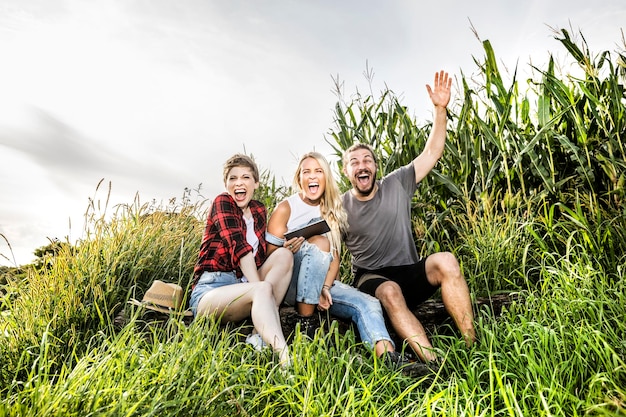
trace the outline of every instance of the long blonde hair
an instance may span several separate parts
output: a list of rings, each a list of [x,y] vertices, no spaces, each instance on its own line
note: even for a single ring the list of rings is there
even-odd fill
[[[320,211],[321,215],[327,222],[331,230],[330,235],[331,252],[335,249],[339,255],[341,247],[341,237],[347,229],[347,216],[343,208],[340,192],[329,164],[324,156],[317,152],[310,152],[305,154],[301,157],[293,179],[294,188],[301,192],[303,191],[300,182],[300,177],[304,160],[311,158],[315,159],[323,169],[325,176],[325,190],[323,195],[320,200]]]

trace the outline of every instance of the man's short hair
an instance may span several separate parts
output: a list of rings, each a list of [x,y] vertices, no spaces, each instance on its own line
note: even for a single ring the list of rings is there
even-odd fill
[[[377,164],[377,159],[376,154],[373,147],[370,145],[365,143],[357,142],[352,145],[344,152],[343,157],[343,161],[344,167],[348,162],[346,159],[348,154],[355,151],[360,149],[364,149],[368,150],[371,154],[374,160],[374,163]]]

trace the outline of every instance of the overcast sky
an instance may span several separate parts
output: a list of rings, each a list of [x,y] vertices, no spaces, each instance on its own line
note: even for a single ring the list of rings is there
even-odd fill
[[[334,76],[343,81],[345,96],[368,89],[363,74],[367,65],[374,70],[374,92],[389,86],[420,121],[430,120],[430,108],[425,86],[441,68],[455,75],[476,73],[473,57],[482,58],[482,46],[472,31],[472,25],[482,40],[490,40],[500,61],[510,69],[545,62],[549,54],[567,56],[550,27],[581,30],[593,52],[618,49],[626,20],[625,0],[535,0],[520,2],[497,0],[441,0],[429,2],[414,0],[303,0],[249,1],[225,0],[0,0],[0,235],[0,265],[31,263],[34,249],[48,244],[50,239],[81,239],[88,199],[106,200],[106,186],[95,192],[101,178],[112,184],[110,205],[132,202],[137,192],[142,202],[180,198],[185,187],[194,188],[203,183],[203,194],[209,198],[222,191],[221,166],[227,157],[243,150],[254,155],[261,168],[270,170],[288,184],[300,154],[315,149],[336,160],[326,140],[333,125]]]

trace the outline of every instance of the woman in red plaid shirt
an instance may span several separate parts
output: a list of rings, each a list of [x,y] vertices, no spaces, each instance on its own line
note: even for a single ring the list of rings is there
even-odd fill
[[[215,197],[210,209],[193,278],[190,305],[194,315],[213,315],[223,321],[240,321],[250,316],[255,329],[253,334],[262,339],[256,345],[269,344],[279,356],[281,364],[287,366],[290,361],[287,345],[282,331],[278,309],[289,285],[292,273],[293,255],[287,248],[279,248],[268,256],[265,238],[267,215],[266,207],[252,197],[259,184],[259,173],[256,163],[247,155],[235,154],[224,165],[224,180],[227,191]]]

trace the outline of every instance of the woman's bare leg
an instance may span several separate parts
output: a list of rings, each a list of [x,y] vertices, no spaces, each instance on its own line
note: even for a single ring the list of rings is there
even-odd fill
[[[256,282],[254,283],[243,283],[229,285],[212,290],[202,297],[198,306],[198,315],[213,315],[220,317],[222,321],[239,321],[251,316],[253,324],[265,342],[270,345],[279,356],[282,366],[288,365],[290,361],[287,345],[283,334],[277,307],[273,294],[273,286],[267,282]]]
[[[293,254],[286,248],[278,248],[270,255],[259,269],[259,274],[262,280],[271,283],[273,290],[273,295],[276,302],[276,306],[280,306],[287,291],[291,279],[293,267]]]

